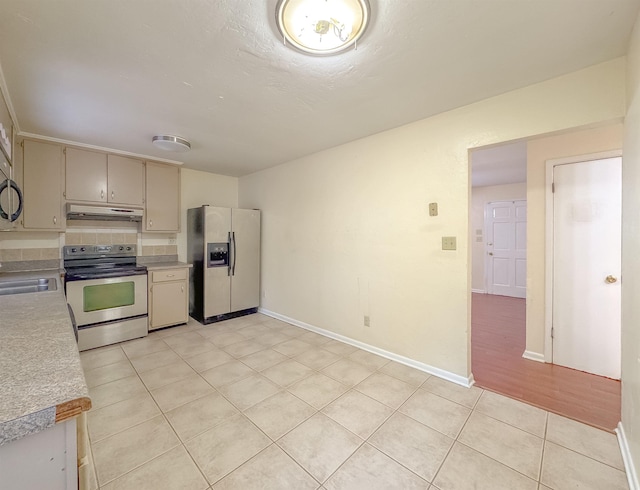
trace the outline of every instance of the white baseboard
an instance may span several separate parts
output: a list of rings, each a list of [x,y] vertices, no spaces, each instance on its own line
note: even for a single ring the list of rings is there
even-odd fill
[[[486,290],[482,289],[475,289],[473,288],[471,289],[472,293],[475,293],[486,294]]]
[[[539,353],[531,351],[525,350],[522,356],[523,358],[534,361],[543,363],[545,362],[545,358],[544,354]]]
[[[615,430],[618,440],[626,473],[630,490],[640,490],[640,484],[632,456],[629,448],[628,443],[622,422],[620,422]]]
[[[474,382],[472,375],[467,378],[397,354],[385,350],[318,327],[297,320],[259,307],[258,312],[271,317],[291,324],[322,335],[348,344],[419,370],[465,387],[471,387]]]

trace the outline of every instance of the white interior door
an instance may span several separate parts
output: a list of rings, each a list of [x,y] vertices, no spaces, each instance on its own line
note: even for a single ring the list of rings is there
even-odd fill
[[[554,193],[553,198],[554,239],[553,248],[553,307],[552,340],[553,363],[616,379],[620,379],[621,350],[621,157],[558,165],[553,168]]]
[[[486,216],[487,240],[487,290],[489,294],[494,294],[522,298],[526,298],[526,222],[527,204],[524,200],[487,203]]]

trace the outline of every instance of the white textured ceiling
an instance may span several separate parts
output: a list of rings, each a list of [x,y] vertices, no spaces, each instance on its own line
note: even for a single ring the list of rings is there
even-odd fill
[[[274,0],[0,0],[0,61],[21,131],[141,154],[183,160],[186,167],[239,176],[447,110],[624,55],[640,0],[370,0],[374,20],[356,50],[332,57],[310,57],[286,47],[276,35]],[[193,150],[187,154],[171,154],[152,148],[151,137],[160,133],[176,134],[192,141]]]

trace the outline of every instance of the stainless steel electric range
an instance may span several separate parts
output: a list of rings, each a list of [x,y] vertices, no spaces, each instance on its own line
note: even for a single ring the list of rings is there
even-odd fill
[[[147,268],[136,264],[136,245],[122,245],[87,245],[67,246],[63,247],[63,256],[65,272],[65,289],[67,301],[73,312],[78,330],[78,346],[81,351],[145,336],[148,332],[147,287]]]

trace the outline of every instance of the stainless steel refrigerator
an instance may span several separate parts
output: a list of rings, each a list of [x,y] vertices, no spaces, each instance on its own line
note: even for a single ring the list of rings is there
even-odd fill
[[[204,206],[187,210],[187,260],[194,265],[190,272],[190,316],[205,324],[257,311],[259,305],[260,257],[260,210],[254,210]]]

